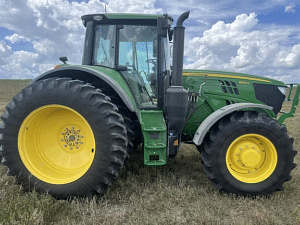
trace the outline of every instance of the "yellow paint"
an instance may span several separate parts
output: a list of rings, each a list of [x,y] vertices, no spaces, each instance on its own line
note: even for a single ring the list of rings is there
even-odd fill
[[[249,84],[249,82],[239,81],[240,84]]]
[[[247,134],[239,137],[235,139],[229,147],[226,154],[226,164],[228,169],[232,176],[236,178],[236,179],[245,183],[258,183],[263,181],[270,177],[274,171],[276,167],[278,158],[276,149],[272,142],[267,138],[261,135],[257,134]]]
[[[213,77],[228,78],[241,79],[257,81],[266,82],[271,83],[271,81],[263,79],[248,77],[241,76],[235,75],[218,74],[209,74],[193,73],[183,73],[183,76],[203,76],[207,75],[209,77]]]
[[[92,164],[95,154],[95,141],[93,132],[87,121],[76,111],[68,107],[60,105],[46,105],[31,112],[24,120],[20,128],[18,136],[18,147],[20,156],[23,163],[30,173],[39,179],[47,183],[54,184],[64,184],[72,182],[83,176],[88,170]]]

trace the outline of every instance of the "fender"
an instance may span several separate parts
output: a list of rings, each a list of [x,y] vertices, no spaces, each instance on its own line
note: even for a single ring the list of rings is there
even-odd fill
[[[112,78],[103,72],[97,70],[92,68],[80,66],[75,66],[71,65],[73,66],[64,66],[60,67],[57,69],[53,69],[42,74],[33,80],[30,84],[40,80],[47,79],[53,77],[72,77],[72,74],[76,74],[78,75],[81,73],[88,75],[88,74],[96,77],[99,78],[108,84],[119,96],[130,111],[137,113],[137,108],[134,101],[130,100],[135,98],[132,97],[134,96],[129,96],[126,92],[123,87],[122,87]],[[69,75],[64,75],[67,74]]]
[[[271,110],[274,108],[273,107],[265,105],[260,104],[248,103],[237,103],[235,104],[231,104],[223,107],[217,110],[208,116],[201,124],[197,130],[194,136],[193,141],[197,146],[201,145],[205,136],[212,126],[218,121],[225,116],[235,111],[248,108],[259,108],[264,109]]]

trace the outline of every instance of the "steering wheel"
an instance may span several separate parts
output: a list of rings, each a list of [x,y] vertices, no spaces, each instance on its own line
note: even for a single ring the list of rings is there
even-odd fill
[[[157,64],[157,59],[151,58],[153,59],[149,59],[145,61],[148,63],[151,63],[155,65]]]

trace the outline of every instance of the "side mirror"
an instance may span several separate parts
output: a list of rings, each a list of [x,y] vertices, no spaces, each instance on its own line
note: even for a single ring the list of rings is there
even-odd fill
[[[65,65],[67,60],[68,61],[67,57],[59,57],[59,60],[63,62]]]
[[[127,66],[119,65],[115,65],[115,67],[114,68],[118,71],[127,71],[128,67],[127,69]]]
[[[168,24],[166,19],[162,18],[158,18],[157,21],[157,30],[158,28],[157,32],[159,37],[167,37],[168,31],[168,30],[170,27],[170,25]]]

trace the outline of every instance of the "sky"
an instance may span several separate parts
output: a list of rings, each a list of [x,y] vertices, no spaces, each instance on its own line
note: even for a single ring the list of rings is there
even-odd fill
[[[105,4],[108,12],[159,14],[170,14],[174,19],[174,27],[180,14],[190,9],[190,18],[184,22],[186,32],[184,68],[229,71],[245,73],[269,77],[289,83],[300,82],[300,0],[178,0],[92,0],[0,0],[0,79],[32,79],[61,63],[58,59],[61,56],[67,56],[70,64],[81,64],[85,31],[81,19],[82,15],[98,13],[104,13]]]

